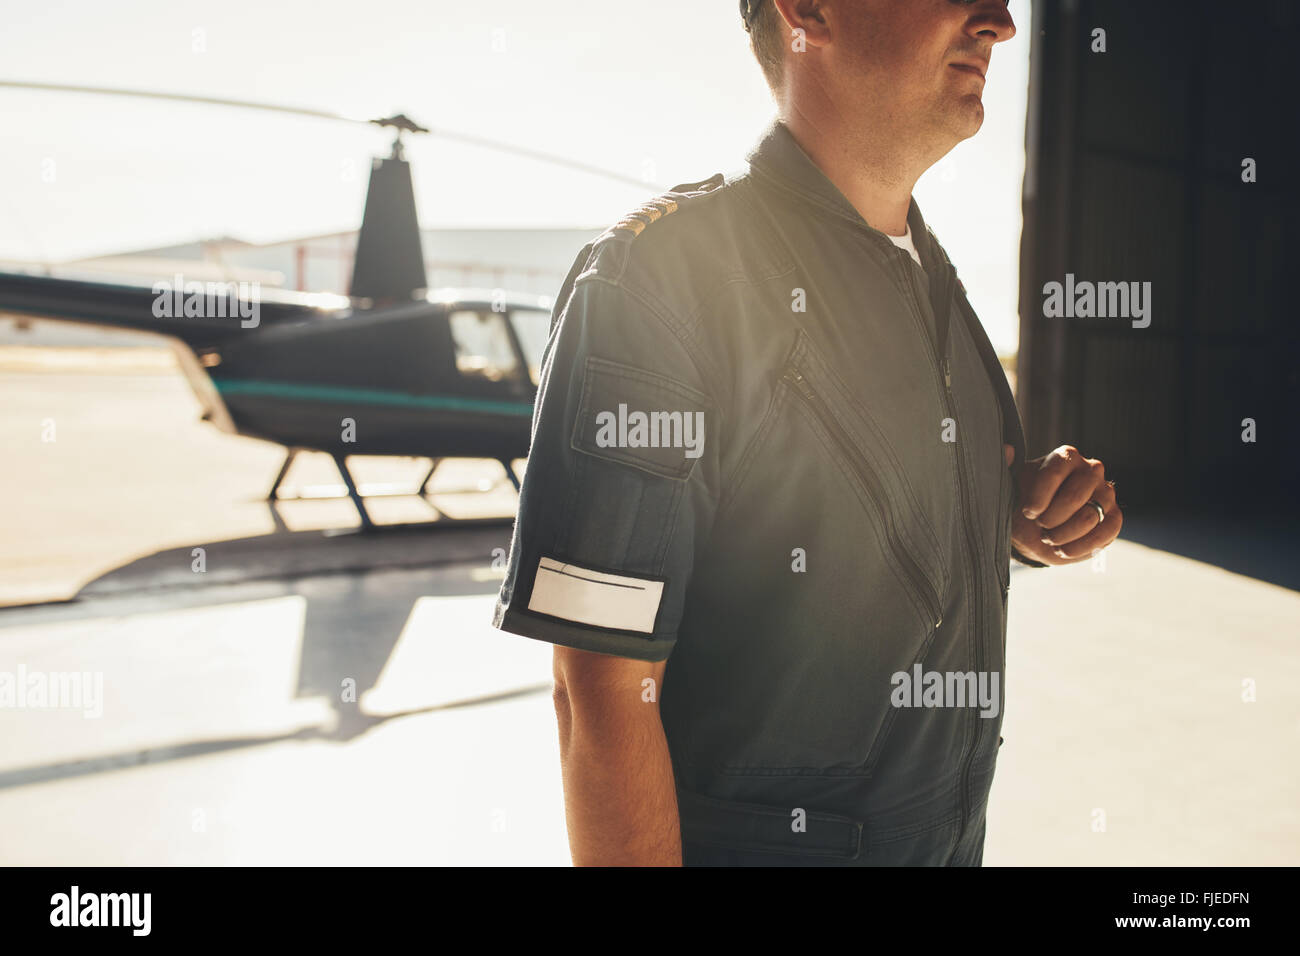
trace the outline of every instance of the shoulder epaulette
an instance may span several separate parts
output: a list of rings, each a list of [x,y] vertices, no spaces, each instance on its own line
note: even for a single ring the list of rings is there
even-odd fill
[[[718,173],[704,180],[693,183],[681,184],[673,187],[670,191],[676,193],[688,193],[704,191],[709,191],[723,184],[724,180],[724,174]]]
[[[676,211],[678,204],[676,200],[665,196],[660,196],[648,201],[626,215],[610,228],[617,230],[622,229],[631,231],[634,235],[638,235],[646,226],[664,216]]]
[[[689,194],[712,190],[722,184],[724,177],[720,172],[707,179],[696,183],[683,184],[673,187],[668,193],[651,199],[626,215],[611,227],[611,230],[626,230],[637,236],[651,223],[679,209],[679,203],[674,194]]]

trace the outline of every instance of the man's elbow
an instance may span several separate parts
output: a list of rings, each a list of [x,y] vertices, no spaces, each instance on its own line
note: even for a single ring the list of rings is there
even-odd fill
[[[570,698],[567,683],[558,666],[555,670],[552,699],[558,726],[562,748],[567,749],[567,743],[571,736],[573,723],[572,718],[572,702]]]
[[[566,737],[586,726],[599,729],[658,715],[658,700],[666,662],[648,662],[560,646],[555,646],[553,662],[553,701],[562,736]]]

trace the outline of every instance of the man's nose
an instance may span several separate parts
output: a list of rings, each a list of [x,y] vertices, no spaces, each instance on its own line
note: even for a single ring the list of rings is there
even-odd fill
[[[1008,0],[980,0],[967,23],[966,31],[974,38],[996,43],[1008,40],[1015,36],[1016,29],[1008,8]]]

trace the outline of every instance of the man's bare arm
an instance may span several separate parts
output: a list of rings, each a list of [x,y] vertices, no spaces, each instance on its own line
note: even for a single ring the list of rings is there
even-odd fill
[[[674,778],[659,711],[659,698],[666,662],[646,662],[558,646],[554,650],[555,697],[570,848],[574,865],[636,865],[681,866],[681,850]]]

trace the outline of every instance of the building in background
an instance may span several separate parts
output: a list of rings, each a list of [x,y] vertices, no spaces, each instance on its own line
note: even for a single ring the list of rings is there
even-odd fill
[[[1177,4],[1102,0],[1035,2],[1022,230],[1018,394],[1031,456],[1066,442],[1105,462],[1125,504],[1183,504],[1228,515],[1268,501],[1286,501],[1292,514],[1300,451],[1294,420],[1300,404],[1296,308],[1284,290],[1297,255],[1294,109],[1283,92],[1293,88],[1291,47],[1300,19],[1296,4],[1262,1],[1230,10],[1204,0]],[[1045,315],[1046,286],[1066,282],[1149,284],[1148,317],[1065,315]]]
[[[346,294],[350,284],[357,234],[356,230],[255,245],[231,237],[96,257],[61,264],[70,270],[104,272],[142,279],[166,275],[173,264],[188,277],[247,279],[294,290]],[[425,229],[421,233],[430,288],[451,286],[506,289],[519,294],[555,295],[577,252],[602,229]]]
[[[258,245],[227,237],[61,262],[52,267],[57,273],[150,284],[182,273],[187,281],[249,281],[268,287],[346,294],[350,284],[357,230]],[[519,294],[555,296],[580,248],[601,232],[602,228],[512,229],[427,229],[420,232],[430,288],[450,287],[500,289]],[[0,344],[111,345],[155,344],[152,336],[49,322],[16,324],[13,319],[0,319]]]

